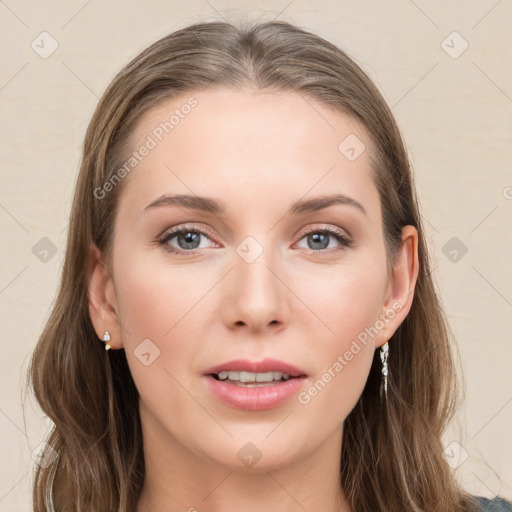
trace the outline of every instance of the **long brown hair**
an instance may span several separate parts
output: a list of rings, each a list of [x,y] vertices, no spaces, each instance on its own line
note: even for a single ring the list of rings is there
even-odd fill
[[[460,488],[444,458],[441,436],[458,403],[452,337],[434,286],[421,218],[406,150],[392,113],[372,81],[344,51],[316,35],[284,21],[242,22],[237,26],[225,22],[198,23],[163,37],[134,58],[112,81],[97,106],[86,133],[81,164],[72,205],[64,265],[58,295],[32,357],[29,375],[36,399],[54,425],[47,443],[59,456],[50,466],[38,465],[34,480],[33,498],[35,512],[45,511],[51,494],[57,511],[134,511],[142,487],[145,471],[137,392],[123,350],[105,352],[92,326],[88,306],[88,286],[91,245],[98,246],[110,271],[114,215],[123,180],[100,198],[98,192],[119,170],[130,147],[134,127],[142,115],[158,103],[183,92],[214,86],[272,91],[293,91],[351,116],[364,127],[372,144],[371,169],[380,196],[388,264],[392,263],[400,245],[402,227],[412,224],[418,231],[420,268],[411,310],[390,341],[388,402],[379,400],[380,364],[377,351],[363,395],[344,423],[342,452],[340,456],[340,482],[355,512],[426,511],[449,512],[474,510],[474,500]]]

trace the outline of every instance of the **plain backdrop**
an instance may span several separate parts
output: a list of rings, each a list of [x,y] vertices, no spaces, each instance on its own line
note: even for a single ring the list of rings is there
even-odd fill
[[[467,489],[478,495],[512,497],[512,440],[510,433],[512,414],[512,268],[511,264],[512,242],[512,65],[511,0],[485,0],[469,2],[415,0],[371,1],[254,1],[194,0],[187,2],[163,0],[99,0],[46,1],[0,0],[0,141],[0,223],[2,246],[0,257],[0,302],[2,353],[0,363],[0,511],[30,511],[31,487],[37,452],[50,426],[25,388],[27,364],[54,300],[64,254],[67,222],[84,133],[99,98],[116,72],[142,49],[165,34],[195,22],[247,18],[288,20],[312,31],[345,49],[371,76],[393,110],[407,143],[428,234],[435,277],[460,349],[467,380],[466,405],[459,415],[463,429],[453,428],[445,435],[446,457]]]

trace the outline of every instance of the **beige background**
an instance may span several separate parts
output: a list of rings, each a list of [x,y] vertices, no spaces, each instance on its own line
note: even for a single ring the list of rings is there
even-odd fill
[[[454,430],[446,436],[447,456],[465,486],[473,492],[490,497],[498,493],[512,499],[512,443],[510,433],[512,415],[511,340],[512,318],[512,164],[512,66],[511,0],[487,0],[467,2],[413,0],[373,1],[320,1],[313,4],[303,0],[249,1],[200,0],[183,2],[165,0],[139,1],[75,0],[67,2],[0,0],[0,42],[2,50],[0,73],[0,119],[1,155],[0,222],[2,241],[0,280],[0,306],[3,352],[0,361],[0,511],[30,511],[33,452],[44,439],[48,424],[24,390],[26,365],[53,302],[64,254],[67,218],[85,129],[100,95],[116,72],[145,46],[169,32],[194,22],[225,18],[234,22],[242,16],[289,20],[310,29],[348,51],[372,77],[392,107],[406,140],[429,233],[436,277],[449,318],[458,339],[468,383],[466,407],[460,418],[467,420],[461,435]],[[50,56],[40,55],[54,44],[59,46]],[[42,248],[55,245],[56,254],[44,253]],[[27,401],[25,417],[21,400]]]

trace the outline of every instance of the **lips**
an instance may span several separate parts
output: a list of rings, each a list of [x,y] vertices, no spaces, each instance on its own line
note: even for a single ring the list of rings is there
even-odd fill
[[[207,389],[222,403],[232,408],[241,409],[249,411],[264,411],[285,404],[302,389],[307,379],[306,373],[301,369],[288,363],[273,359],[265,359],[261,361],[252,361],[239,359],[220,364],[207,369],[203,377],[203,381]],[[231,378],[247,380],[248,372],[267,382],[248,382],[232,381]],[[268,381],[273,372],[275,377],[281,375],[283,379]],[[226,380],[219,379],[219,375],[222,371],[221,377]],[[283,378],[286,373],[287,379]]]
[[[234,360],[219,364],[210,368],[205,371],[204,375],[217,375],[223,371],[241,371],[255,373],[280,372],[284,374],[288,374],[292,377],[300,377],[307,376],[304,371],[297,367],[279,360],[267,358],[261,361],[253,361],[242,359]]]

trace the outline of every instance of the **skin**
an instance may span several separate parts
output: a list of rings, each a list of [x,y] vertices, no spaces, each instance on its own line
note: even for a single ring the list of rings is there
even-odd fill
[[[368,152],[371,144],[363,129],[346,115],[291,92],[267,93],[210,88],[192,95],[199,103],[126,177],[116,216],[111,275],[105,270],[99,250],[93,246],[90,285],[90,315],[99,338],[109,329],[112,349],[124,349],[139,394],[146,463],[146,481],[136,510],[219,512],[275,510],[351,511],[338,481],[343,421],[356,404],[366,383],[374,352],[391,336],[409,312],[418,272],[417,231],[411,226],[404,227],[399,257],[391,272],[387,272],[379,194],[370,176]],[[393,308],[393,303],[401,307],[352,359],[307,405],[299,402],[296,396],[272,409],[258,412],[235,409],[219,402],[204,385],[202,375],[208,367],[240,357],[258,361],[269,356],[296,365],[308,375],[303,389],[308,389],[347,350],[360,333]],[[227,206],[223,215],[169,206],[142,211],[147,205],[165,193],[206,196],[222,200]],[[173,254],[155,241],[168,228],[183,225],[209,231],[194,254]],[[140,119],[132,139],[133,150],[193,94],[188,92],[158,105]],[[285,212],[294,201],[338,192],[361,202],[367,214],[348,204],[336,204],[320,211],[288,216]],[[354,242],[348,249],[330,235],[324,246],[315,245],[303,231],[307,228],[338,228]],[[350,134],[356,134],[368,149],[351,162],[338,149],[338,144]],[[250,235],[264,248],[262,254],[249,264],[235,250]],[[147,338],[160,350],[160,355],[146,367],[133,352]],[[250,441],[262,455],[252,468],[243,464],[236,454]],[[176,235],[166,246],[192,251]]]

